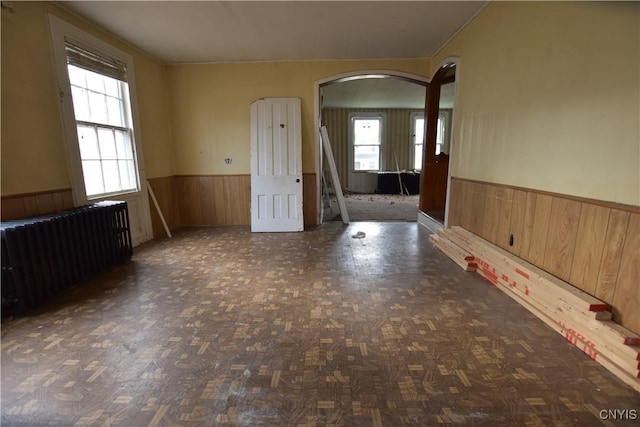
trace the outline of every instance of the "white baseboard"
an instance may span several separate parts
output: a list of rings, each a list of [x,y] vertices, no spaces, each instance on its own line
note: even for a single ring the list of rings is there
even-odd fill
[[[418,211],[418,215],[417,220],[418,224],[428,229],[432,233],[437,233],[437,230],[445,228],[444,225],[430,217],[422,211]]]

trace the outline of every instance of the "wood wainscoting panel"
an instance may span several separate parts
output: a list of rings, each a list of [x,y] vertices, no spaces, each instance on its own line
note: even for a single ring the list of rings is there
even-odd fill
[[[463,208],[460,216],[462,226],[479,234],[482,230],[482,226],[484,207],[487,196],[487,186],[485,185],[474,186],[467,182],[463,182],[463,187],[464,193],[462,197]]]
[[[178,176],[175,181],[176,195],[176,199],[180,212],[181,226],[191,226],[212,225],[214,224],[203,224],[200,203],[200,177],[195,176]]]
[[[220,217],[218,214],[218,202],[216,199],[218,187],[215,184],[215,180],[220,177],[210,176],[201,176],[199,177],[193,177],[193,179],[197,185],[197,194],[198,200],[195,204],[199,209],[198,216],[192,220],[197,221],[196,225],[217,225],[220,221]],[[220,207],[224,207],[224,200],[220,200]]]
[[[502,210],[503,192],[504,188],[500,187],[495,187],[492,213],[492,217],[490,221],[491,227],[490,225],[489,234],[490,240],[496,242],[498,241],[498,236],[500,227],[500,223],[502,215]]]
[[[510,188],[503,188],[502,190],[499,214],[499,225],[497,231],[496,241],[498,246],[506,250],[511,250],[510,242],[511,226],[511,220],[513,212],[513,202],[514,190]]]
[[[577,237],[569,282],[573,284],[591,295],[595,295],[600,265],[602,257],[610,211],[610,208],[590,204],[586,203],[582,203],[580,218],[578,226]]]
[[[613,309],[614,319],[628,328],[635,331],[640,331],[640,222],[640,214],[630,214],[623,251],[622,252],[616,285],[612,303]]]
[[[206,175],[192,176],[174,176],[174,195],[177,214],[181,226],[206,226],[251,225],[251,175]],[[314,226],[318,224],[316,202],[315,173],[303,174],[303,212],[305,225]]]
[[[552,196],[541,194],[536,194],[536,205],[533,224],[531,243],[527,260],[537,266],[543,266],[551,215],[551,209],[553,200]]]
[[[174,180],[172,176],[167,177],[151,178],[147,180],[153,191],[161,211],[170,230],[174,230],[180,226],[179,211],[176,206],[174,194]],[[165,237],[166,233],[157,210],[150,196],[149,199],[151,220],[152,224],[153,236],[155,238]]]
[[[452,178],[449,211],[450,225],[459,225],[558,277],[578,288],[612,305],[614,320],[640,335],[640,207],[588,199],[513,186],[462,179]],[[513,235],[513,246],[509,247],[508,240]]]
[[[177,203],[180,213],[181,226],[215,226],[238,225],[250,225],[250,175],[201,175],[197,176],[174,176]]]
[[[216,203],[216,216],[217,225],[251,225],[251,179],[250,175],[230,175],[226,176],[214,176],[214,192],[216,195],[216,202],[219,200],[220,193],[222,193],[224,200],[224,204]]]
[[[596,289],[595,296],[609,304],[613,304],[613,297],[615,290],[621,258],[630,216],[630,212],[618,211],[612,210],[610,214],[607,229]]]
[[[548,229],[549,229],[546,247],[544,254],[543,269],[566,281],[570,281],[571,270],[580,217],[581,203],[576,201],[554,197],[552,203]]]
[[[518,255],[525,260],[529,260],[529,255],[531,247],[531,243],[533,240],[533,232],[536,212],[537,194],[532,192],[527,192],[523,224],[522,230],[522,234],[520,238],[521,242],[520,250]],[[516,235],[514,239],[518,239]]]
[[[507,250],[516,255],[520,256],[521,249],[523,245],[523,239],[522,239],[527,201],[527,192],[520,190],[513,190],[511,206],[511,216],[510,221],[509,234],[514,236],[512,246],[508,247]]]
[[[70,188],[33,193],[4,196],[1,199],[1,220],[5,221],[43,215],[62,210],[69,209],[74,207],[72,192]]]
[[[303,205],[304,227],[313,227],[319,224],[317,204],[317,200],[316,173],[305,173],[303,176]]]
[[[481,217],[482,221],[482,226],[480,236],[489,241],[496,241],[492,237],[492,231],[496,216],[494,213],[496,210],[496,205],[498,201],[498,195],[499,187],[492,185],[487,185],[486,189],[484,207],[484,211],[478,211],[483,213]],[[499,219],[499,205],[498,208],[498,213],[497,215]]]
[[[466,194],[463,187],[467,183],[459,180],[452,180],[449,191],[449,195],[450,201],[447,220],[449,226],[457,225],[464,227],[461,220],[463,208],[465,204],[465,198]]]

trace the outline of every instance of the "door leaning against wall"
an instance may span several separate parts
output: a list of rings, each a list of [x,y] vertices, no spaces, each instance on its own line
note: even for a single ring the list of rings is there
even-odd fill
[[[133,60],[131,56],[59,19],[49,15],[51,34],[58,83],[63,124],[75,205],[79,206],[102,200],[118,200],[127,201],[132,241],[135,246],[151,238],[151,228],[141,145],[135,133],[138,126],[133,65]]]

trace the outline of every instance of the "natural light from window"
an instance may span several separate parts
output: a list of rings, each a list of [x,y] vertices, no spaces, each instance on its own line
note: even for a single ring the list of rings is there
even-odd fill
[[[415,118],[414,121],[414,170],[421,170],[422,168],[423,153],[424,131],[424,118]]]
[[[138,190],[138,182],[128,108],[128,86],[126,82],[72,65],[67,65],[71,87],[85,187],[87,196],[93,197],[120,192]]]
[[[380,154],[382,122],[382,118],[353,118],[354,134],[354,160],[353,169],[356,171],[371,171],[380,169]]]

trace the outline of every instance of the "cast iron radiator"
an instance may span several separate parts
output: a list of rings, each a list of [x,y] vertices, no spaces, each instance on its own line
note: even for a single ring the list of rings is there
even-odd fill
[[[33,307],[66,289],[109,267],[125,261],[131,257],[132,249],[127,206],[126,202],[103,201],[94,204],[42,216],[0,223],[1,243],[1,277],[2,309],[10,312],[21,311]]]

